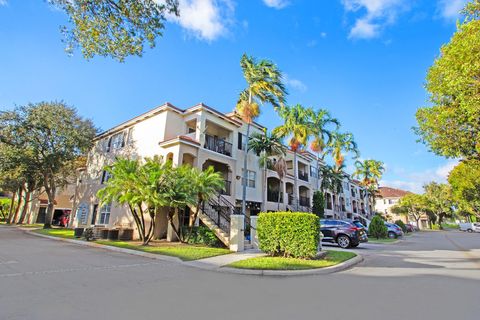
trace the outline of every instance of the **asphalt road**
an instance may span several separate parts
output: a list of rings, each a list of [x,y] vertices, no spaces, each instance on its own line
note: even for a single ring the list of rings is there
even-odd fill
[[[37,320],[66,319],[229,319],[356,319],[456,319],[461,320],[480,319],[480,234],[468,234],[455,231],[418,233],[397,244],[389,245],[368,244],[355,250],[365,256],[365,261],[351,269],[337,274],[294,277],[269,277],[223,274],[195,269],[181,265],[50,240],[27,235],[17,229],[0,227],[0,320],[27,319]]]

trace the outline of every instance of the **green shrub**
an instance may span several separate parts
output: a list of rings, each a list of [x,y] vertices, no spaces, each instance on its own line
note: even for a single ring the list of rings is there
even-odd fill
[[[319,217],[310,213],[288,212],[273,212],[269,213],[260,213],[257,224],[257,231],[260,249],[270,255],[299,258],[313,258],[317,253],[318,249],[320,228]]]
[[[324,217],[324,213],[325,199],[323,192],[319,191],[315,191],[313,195],[313,200],[312,213],[316,214],[318,217],[322,219]]]
[[[368,232],[371,237],[374,237],[378,239],[381,238],[386,238],[387,236],[387,226],[385,226],[384,221],[379,215],[375,215],[372,219],[369,226]]]
[[[431,230],[440,230],[440,226],[436,224],[433,224],[432,222],[431,226]]]
[[[407,233],[407,228],[403,221],[401,220],[396,220],[394,223],[400,227],[404,233]]]
[[[205,226],[200,226],[198,227],[194,227],[190,236],[188,239],[188,243],[193,244],[198,244],[205,245],[211,247],[222,247],[223,243],[218,239],[214,232]],[[183,235],[187,235],[189,231],[189,227],[183,229]]]

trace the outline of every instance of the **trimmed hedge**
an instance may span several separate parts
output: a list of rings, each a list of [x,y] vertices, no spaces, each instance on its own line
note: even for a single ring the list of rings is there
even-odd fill
[[[382,238],[386,238],[388,234],[388,229],[384,222],[384,221],[381,216],[377,215],[375,215],[372,219],[369,226],[368,233],[371,237],[375,237],[377,239]]]
[[[311,213],[291,212],[270,212],[268,213],[260,213],[257,223],[257,231],[259,242],[259,246],[261,250],[272,256],[279,256],[299,258],[314,258],[318,251],[320,228],[319,217]]]

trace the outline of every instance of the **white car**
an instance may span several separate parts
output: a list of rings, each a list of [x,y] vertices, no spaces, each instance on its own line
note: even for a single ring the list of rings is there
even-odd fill
[[[480,223],[460,223],[459,226],[461,231],[474,232],[480,232]]]

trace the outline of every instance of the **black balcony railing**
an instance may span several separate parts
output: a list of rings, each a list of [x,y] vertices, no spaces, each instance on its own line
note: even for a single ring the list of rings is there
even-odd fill
[[[306,181],[308,181],[308,173],[304,171],[299,170],[298,173],[299,180],[300,179]]]
[[[309,197],[299,196],[299,205],[302,206],[306,207],[310,207],[311,203],[310,205],[310,199]]]
[[[293,199],[293,197],[294,199],[293,194],[289,193],[287,194],[288,196],[288,205],[293,205],[293,201],[294,203]]]
[[[224,181],[224,190],[222,190],[221,189],[220,194],[225,195],[226,195],[230,196],[231,194],[231,181],[225,180]]]
[[[267,190],[267,201],[272,202],[283,202],[283,193],[278,191]]]
[[[205,143],[204,147],[209,150],[211,150],[228,156],[232,156],[232,144],[228,142],[223,139],[213,136],[207,135],[205,135]]]

